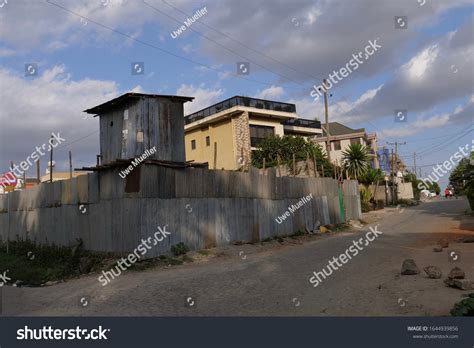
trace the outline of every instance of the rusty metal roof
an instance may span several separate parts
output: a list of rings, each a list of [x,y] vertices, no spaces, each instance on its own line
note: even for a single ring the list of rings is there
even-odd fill
[[[126,93],[116,98],[111,100],[104,103],[83,111],[89,114],[99,115],[118,107],[131,99],[148,98],[167,98],[184,102],[193,101],[194,97],[181,96],[169,95],[147,94],[139,93]]]

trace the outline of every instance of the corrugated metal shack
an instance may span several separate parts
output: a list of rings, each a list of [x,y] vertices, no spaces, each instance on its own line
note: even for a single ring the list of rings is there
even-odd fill
[[[100,117],[100,142],[101,164],[109,164],[119,160],[127,160],[139,157],[148,149],[156,148],[156,152],[149,159],[179,162],[185,162],[184,131],[184,117],[183,104],[195,98],[190,97],[133,93],[127,93],[119,97],[102,104],[86,110],[85,112]]]

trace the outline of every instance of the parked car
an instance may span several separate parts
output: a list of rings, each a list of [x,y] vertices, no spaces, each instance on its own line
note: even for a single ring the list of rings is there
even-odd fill
[[[425,189],[421,191],[421,195],[422,194],[427,197],[435,197],[437,196],[436,193],[430,191],[426,189]]]

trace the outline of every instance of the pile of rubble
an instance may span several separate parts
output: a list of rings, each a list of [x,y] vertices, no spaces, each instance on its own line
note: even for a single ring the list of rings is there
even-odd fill
[[[444,282],[447,286],[464,290],[470,290],[474,289],[474,280],[466,279],[464,271],[458,267],[452,268]],[[413,259],[405,259],[402,264],[401,273],[403,275],[415,275],[420,273],[420,270]],[[440,268],[433,265],[422,268],[429,278],[434,279],[440,279],[442,276],[442,272]],[[449,244],[448,240],[442,240],[437,244],[440,244],[433,249],[434,252],[441,252],[443,249],[448,248]]]

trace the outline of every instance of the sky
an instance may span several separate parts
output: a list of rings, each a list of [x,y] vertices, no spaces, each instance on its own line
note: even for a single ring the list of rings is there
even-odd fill
[[[99,121],[81,111],[128,92],[194,96],[194,102],[185,104],[185,113],[193,112],[234,95],[241,95],[295,103],[298,115],[303,118],[324,120],[324,103],[311,92],[334,72],[351,65],[351,72],[335,80],[329,92],[329,118],[354,128],[366,128],[367,132],[377,134],[378,146],[390,148],[397,142],[400,156],[410,169],[416,163],[424,178],[431,173],[433,165],[449,160],[462,146],[472,145],[474,100],[474,0],[468,0],[295,0],[240,0],[199,1],[181,0],[0,0],[0,173],[7,172],[11,161],[18,163],[25,160],[37,147],[47,142],[52,132],[58,132],[65,141],[53,153],[58,170],[68,170],[68,151],[72,151],[74,168],[94,165],[99,151]],[[195,14],[200,18],[179,31],[185,20]],[[248,63],[248,75],[241,74],[239,67],[242,62]],[[447,186],[449,173],[440,178],[440,186]],[[348,63],[360,53],[358,68]],[[407,111],[404,119],[396,116],[399,110]],[[48,158],[41,158],[43,175]],[[35,168],[31,168],[26,175],[35,176]],[[364,51],[370,43],[377,50]],[[132,69],[137,65],[143,69],[138,73]]]

